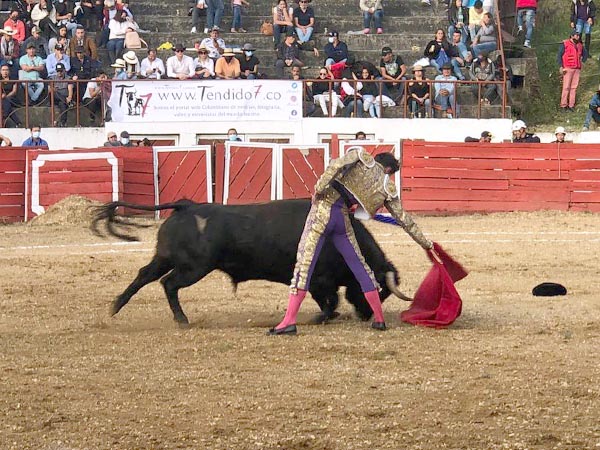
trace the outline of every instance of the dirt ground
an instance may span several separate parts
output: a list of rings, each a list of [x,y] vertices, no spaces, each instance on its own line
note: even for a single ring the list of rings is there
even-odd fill
[[[83,223],[15,225],[0,226],[0,449],[72,450],[102,449],[600,449],[600,366],[597,359],[600,340],[599,265],[600,215],[578,213],[544,212],[442,217],[417,217],[422,228],[471,271],[457,286],[464,303],[462,316],[448,329],[436,331],[400,323],[397,315],[409,305],[392,297],[383,304],[389,331],[382,333],[355,319],[348,304],[341,301],[342,319],[327,325],[307,325],[318,307],[308,298],[299,315],[298,337],[267,337],[264,332],[281,318],[286,306],[286,286],[263,282],[244,283],[235,295],[226,277],[217,272],[181,293],[182,305],[193,326],[182,330],[174,323],[160,284],[148,285],[114,318],[107,317],[109,305],[151,257],[156,227],[141,231],[142,242],[133,244],[94,237]],[[402,274],[402,290],[413,293],[430,267],[424,252],[397,227],[371,223],[370,228]],[[558,281],[569,289],[567,297],[533,298],[531,288],[543,281]]]

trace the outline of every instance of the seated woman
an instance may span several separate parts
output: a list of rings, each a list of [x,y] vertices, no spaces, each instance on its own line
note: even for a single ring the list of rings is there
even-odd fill
[[[425,82],[426,78],[423,75],[423,67],[419,65],[415,65],[413,68],[413,78],[408,85],[408,91],[410,114],[410,118],[419,117],[417,118],[425,117],[429,117],[431,108],[430,89],[429,84]]]
[[[451,58],[450,57],[449,42],[447,41],[445,31],[439,27],[435,34],[435,38],[426,45],[424,52],[425,57],[429,58],[430,64],[432,66],[441,74],[441,68],[445,63],[450,62]]]
[[[318,81],[313,82],[312,87],[313,100],[315,104],[320,105],[324,117],[335,117],[337,112],[338,107],[343,108],[344,105],[340,98],[334,89],[333,90],[334,83],[327,80],[333,79],[332,73],[328,71],[326,67],[321,67],[319,70]],[[328,105],[331,101],[331,115],[329,114]]]

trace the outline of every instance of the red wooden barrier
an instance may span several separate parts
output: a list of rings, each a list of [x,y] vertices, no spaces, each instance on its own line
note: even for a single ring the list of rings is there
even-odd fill
[[[407,210],[425,212],[467,212],[528,211],[544,209],[600,211],[600,152],[596,146],[577,144],[552,145],[548,144],[529,144],[429,143],[421,141],[404,141],[402,167],[402,201]]]
[[[24,220],[25,210],[25,182],[26,150],[23,148],[14,147],[0,149],[0,222],[16,222]]]
[[[146,205],[155,205],[155,191],[154,160],[152,147],[112,147],[111,149],[122,162],[123,166],[123,185],[122,200],[128,202]],[[154,216],[154,213],[145,212],[145,211],[132,210],[125,208],[125,214],[134,215]]]
[[[48,207],[70,195],[81,195],[102,202],[107,202],[119,199],[119,195],[122,190],[122,173],[120,163],[109,147],[95,150],[72,150],[66,151],[26,150],[27,184],[27,192],[25,214],[25,221],[29,219],[43,213]]]
[[[281,152],[279,172],[281,175],[278,179],[278,198],[284,199],[301,198],[310,198],[313,192],[315,185],[329,161],[329,153],[327,145],[304,146],[290,145],[280,145]]]
[[[263,202],[275,199],[276,183],[274,175],[277,163],[276,144],[242,143],[226,142],[225,147],[225,163],[223,197],[223,203],[230,204],[243,204]]]
[[[157,203],[172,202],[183,198],[198,202],[213,202],[212,185],[211,145],[194,147],[154,147],[155,166],[157,170],[156,177]],[[168,217],[172,211],[160,211],[160,217]]]

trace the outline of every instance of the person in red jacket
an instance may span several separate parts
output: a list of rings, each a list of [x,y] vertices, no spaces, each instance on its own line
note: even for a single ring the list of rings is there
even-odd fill
[[[570,38],[565,40],[560,44],[558,52],[558,58],[559,71],[563,82],[560,106],[563,111],[573,112],[576,99],[576,91],[578,86],[582,64],[587,58],[587,52],[582,44],[580,40],[580,32],[575,29],[570,32]]]

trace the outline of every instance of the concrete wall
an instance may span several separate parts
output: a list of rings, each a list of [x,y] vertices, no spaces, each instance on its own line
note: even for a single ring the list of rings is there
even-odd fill
[[[300,144],[320,142],[335,132],[342,138],[353,136],[357,131],[362,130],[371,138],[387,141],[402,139],[420,139],[433,142],[462,142],[467,135],[478,137],[483,130],[490,131],[494,137],[493,142],[501,142],[511,138],[511,121],[507,119],[490,119],[486,120],[466,119],[457,120],[445,119],[377,119],[310,118],[295,122],[240,122],[180,123],[153,123],[131,124],[108,123],[105,128],[42,128],[42,137],[49,143],[50,149],[91,148],[104,145],[107,131],[114,131],[118,134],[124,130],[128,130],[133,139],[151,138],[173,138],[177,145],[196,145],[198,137],[211,138],[223,138],[230,127],[235,127],[240,135],[246,140],[250,138],[289,138],[291,143]],[[569,133],[566,138],[576,143],[600,143],[600,132],[588,132],[584,133]],[[31,135],[28,129],[1,129],[0,133],[9,137],[15,145],[19,145]],[[543,142],[551,142],[554,138],[553,133],[537,133]]]

